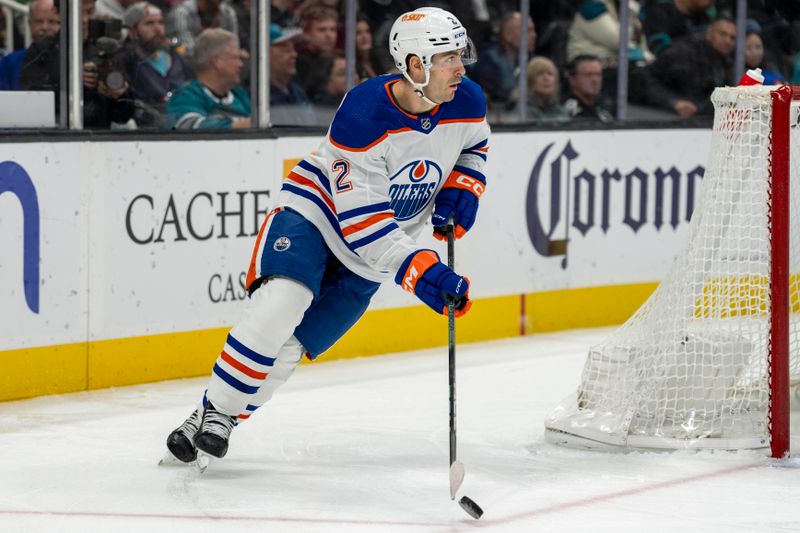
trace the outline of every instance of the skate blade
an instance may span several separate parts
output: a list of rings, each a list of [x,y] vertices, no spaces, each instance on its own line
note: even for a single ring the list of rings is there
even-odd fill
[[[197,458],[195,463],[200,473],[204,473],[214,458],[214,457],[199,450],[198,451]]]
[[[168,466],[166,467],[175,466],[181,466],[190,464],[191,463],[186,463],[180,460],[171,453],[172,452],[167,451],[163,457],[158,461],[158,466]]]

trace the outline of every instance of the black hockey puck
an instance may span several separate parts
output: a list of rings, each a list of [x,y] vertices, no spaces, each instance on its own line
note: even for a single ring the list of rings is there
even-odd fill
[[[466,496],[462,496],[462,498],[458,502],[461,507],[474,519],[480,519],[483,514],[483,510],[473,500]]]

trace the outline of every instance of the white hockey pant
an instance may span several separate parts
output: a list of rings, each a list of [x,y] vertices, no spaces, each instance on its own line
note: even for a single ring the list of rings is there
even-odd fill
[[[270,399],[275,390],[288,380],[301,358],[303,350],[293,333],[313,300],[313,293],[304,285],[291,279],[278,277],[271,279],[256,290],[251,296],[242,318],[230,331],[224,347],[214,366],[207,392],[207,398],[219,411],[232,416],[246,418],[257,408]]]

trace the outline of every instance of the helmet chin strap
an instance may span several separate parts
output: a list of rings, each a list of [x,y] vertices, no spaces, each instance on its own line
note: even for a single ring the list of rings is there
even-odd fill
[[[430,72],[429,68],[425,68],[425,79],[424,83],[420,84],[415,82],[410,76],[406,70],[402,71],[404,76],[411,84],[416,94],[424,101],[429,104],[433,106],[439,105],[441,102],[435,102],[430,99],[425,95],[423,90],[428,84],[430,80]]]

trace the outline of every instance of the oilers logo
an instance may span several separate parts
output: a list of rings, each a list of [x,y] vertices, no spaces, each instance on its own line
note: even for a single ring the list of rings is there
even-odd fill
[[[438,164],[429,160],[417,160],[409,163],[404,166],[390,178],[390,186],[389,190],[390,204],[395,214],[394,218],[399,221],[408,220],[413,218],[423,211],[433,197],[442,179],[442,170]]]
[[[285,236],[281,236],[274,242],[273,249],[276,251],[281,252],[289,249],[291,245],[291,242],[289,238]]]

